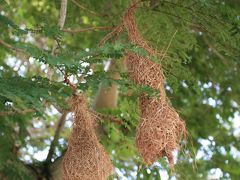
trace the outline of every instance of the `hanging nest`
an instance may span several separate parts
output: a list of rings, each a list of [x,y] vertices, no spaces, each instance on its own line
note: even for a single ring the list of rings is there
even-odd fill
[[[182,135],[186,134],[185,124],[180,118],[177,112],[169,105],[168,100],[165,94],[164,83],[164,77],[163,72],[160,65],[155,63],[147,57],[143,57],[131,52],[127,52],[125,56],[125,61],[129,74],[130,78],[134,80],[138,84],[143,85],[147,85],[151,87],[156,90],[160,90],[160,97],[150,97],[146,94],[142,94],[140,97],[140,107],[141,113],[140,118],[140,122],[137,128],[136,135],[136,144],[140,154],[144,161],[149,165],[150,165],[158,159],[165,156],[167,157],[171,168],[173,167],[174,163],[172,154],[174,150],[178,150],[179,146],[178,144],[180,140]],[[127,30],[130,42],[147,51],[149,55],[158,57],[162,56],[154,50],[143,38],[138,31],[134,17],[134,13],[136,9],[136,4],[129,8],[126,12],[124,16],[123,23]]]
[[[95,119],[93,115],[88,111],[85,97],[82,95],[74,95],[70,101],[71,106],[74,113],[74,122],[72,132],[69,138],[68,144],[68,148],[63,158],[62,171],[63,169],[63,180],[90,180],[94,179],[99,180],[104,180],[113,173],[113,167],[110,159],[103,146],[99,142],[95,132]]]
[[[166,156],[168,159],[170,165],[172,168],[174,164],[172,152],[179,149],[178,143],[181,137],[185,130],[185,124],[180,118],[177,112],[173,108],[168,105],[168,103],[161,99],[154,97],[152,98],[146,95],[141,95],[140,99],[141,119],[139,124],[137,128],[136,137],[136,144],[138,148],[140,154],[145,162],[150,165],[161,157]]]

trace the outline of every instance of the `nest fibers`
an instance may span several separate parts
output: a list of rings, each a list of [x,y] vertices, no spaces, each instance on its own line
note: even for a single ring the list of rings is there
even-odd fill
[[[99,142],[97,137],[95,133],[95,119],[93,115],[88,111],[85,97],[82,95],[74,95],[70,101],[72,109],[74,113],[74,122],[72,132],[69,139],[68,144],[68,148],[66,154],[64,155],[62,167],[63,173],[63,180],[103,180],[107,179],[107,177],[113,173],[113,167],[110,159],[103,147]]]
[[[160,97],[150,97],[146,94],[142,94],[140,97],[140,108],[141,112],[140,117],[141,117],[140,122],[137,128],[136,137],[136,144],[140,154],[145,162],[150,165],[154,162],[161,157],[166,156],[168,159],[171,168],[174,164],[172,152],[175,150],[179,149],[179,141],[182,135],[186,133],[185,124],[180,118],[177,112],[169,105],[168,100],[165,94],[164,83],[164,76],[160,65],[155,63],[148,58],[147,57],[143,57],[131,52],[127,52],[125,56],[125,61],[130,77],[138,84],[143,85],[147,85],[151,87],[156,90],[160,90]],[[134,17],[134,13],[136,9],[136,5],[132,5],[126,12],[124,16],[123,23],[127,30],[129,39],[132,43],[146,50],[149,55],[160,56],[143,38],[138,31]]]

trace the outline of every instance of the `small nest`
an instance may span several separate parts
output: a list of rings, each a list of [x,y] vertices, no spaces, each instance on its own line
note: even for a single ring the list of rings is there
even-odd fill
[[[75,115],[74,118],[74,122],[72,132],[69,139],[68,144],[68,148],[63,158],[62,171],[63,169],[63,180],[90,180],[94,179],[99,180],[104,180],[113,173],[113,167],[110,159],[103,146],[99,142],[97,137],[95,133],[95,120],[93,115],[89,112],[87,108],[86,101],[83,95],[76,96],[76,94],[70,101],[72,109]]]
[[[172,154],[174,150],[178,150],[179,146],[178,144],[180,140],[182,135],[186,133],[185,124],[180,118],[177,112],[169,105],[168,100],[165,94],[164,83],[164,76],[160,65],[155,63],[146,57],[141,57],[134,53],[127,52],[125,56],[125,63],[126,63],[130,78],[134,80],[138,84],[143,85],[147,85],[151,87],[156,90],[160,90],[160,98],[154,97],[152,98],[145,94],[140,95],[140,102],[141,116],[140,122],[137,128],[136,137],[136,144],[140,154],[145,162],[150,165],[154,162],[161,157],[166,156],[168,159],[171,168],[173,167],[174,163]],[[144,49],[150,54],[148,55],[160,56],[143,38],[138,31],[134,17],[134,13],[136,9],[136,4],[129,8],[126,12],[124,16],[123,22],[128,32],[129,39],[131,42]]]

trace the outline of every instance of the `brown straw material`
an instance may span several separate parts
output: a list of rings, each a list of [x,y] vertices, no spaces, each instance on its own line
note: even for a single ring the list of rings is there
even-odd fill
[[[95,115],[89,112],[87,108],[87,103],[85,97],[82,95],[73,95],[70,101],[71,106],[74,113],[74,122],[72,132],[69,138],[68,144],[68,148],[63,158],[62,168],[63,174],[63,180],[104,180],[108,178],[113,172],[113,167],[110,159],[103,146],[99,142],[95,132]]]
[[[181,136],[185,130],[185,124],[180,118],[176,111],[168,105],[168,104],[165,100],[159,99],[155,97],[149,97],[146,95],[142,95],[140,98],[141,119],[137,129],[136,136],[136,143],[140,154],[145,162],[149,165],[156,161],[160,157],[167,156],[170,166],[173,167],[173,159],[172,152],[179,149],[178,142]]]
[[[155,63],[146,57],[143,57],[131,52],[127,52],[125,56],[125,63],[126,63],[130,78],[131,78],[138,84],[143,85],[147,85],[151,87],[156,90],[160,90],[160,97],[150,97],[144,93],[140,97],[140,104],[141,116],[140,122],[137,128],[136,137],[136,144],[140,154],[145,162],[150,165],[161,157],[166,156],[168,159],[171,168],[173,168],[174,163],[172,154],[174,150],[178,150],[179,146],[178,144],[180,140],[182,135],[186,134],[185,124],[180,118],[177,112],[169,105],[168,100],[165,94],[164,83],[164,76],[160,65]],[[129,40],[134,44],[144,49],[151,55],[159,57],[159,55],[143,38],[138,31],[136,23],[134,17],[134,13],[136,9],[136,4],[130,7],[126,12],[124,16],[123,22],[128,32]]]

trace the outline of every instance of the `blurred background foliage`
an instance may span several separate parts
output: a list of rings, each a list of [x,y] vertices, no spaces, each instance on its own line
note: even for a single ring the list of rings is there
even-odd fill
[[[99,122],[101,126],[100,133],[101,141],[111,156],[116,169],[114,179],[240,179],[240,116],[239,112],[240,96],[240,80],[239,76],[240,58],[240,2],[235,0],[146,0],[140,4],[136,16],[139,29],[142,34],[154,48],[166,55],[164,59],[156,60],[162,65],[166,79],[166,90],[172,104],[178,111],[186,123],[189,132],[187,141],[180,152],[175,154],[176,162],[174,171],[170,172],[166,160],[161,159],[150,167],[145,166],[138,155],[134,143],[135,129],[138,122],[138,114],[137,95],[143,91],[155,94],[150,88],[137,86],[127,78],[127,74],[121,67],[117,69],[122,78],[117,80],[111,77],[111,73],[103,70],[107,61],[121,62],[125,51],[130,50],[140,53],[145,53],[127,41],[125,32],[111,39],[102,46],[98,47],[100,40],[116,26],[120,23],[124,12],[131,2],[127,0],[68,0],[67,14],[63,31],[58,28],[59,11],[61,4],[60,0],[49,1],[45,0],[0,0],[0,135],[0,179],[50,179],[52,174],[51,167],[64,153],[67,147],[67,141],[72,123],[72,117],[66,102],[73,90],[64,82],[64,75],[68,75],[70,80],[77,85],[79,91],[83,91],[88,95],[90,110],[100,84],[111,87],[112,83],[117,83],[119,87],[119,96],[117,108],[98,110],[103,115]],[[64,119],[61,131],[57,132],[61,119]],[[110,116],[119,119],[121,124],[110,120]],[[55,42],[57,42],[56,54],[51,52]]]

